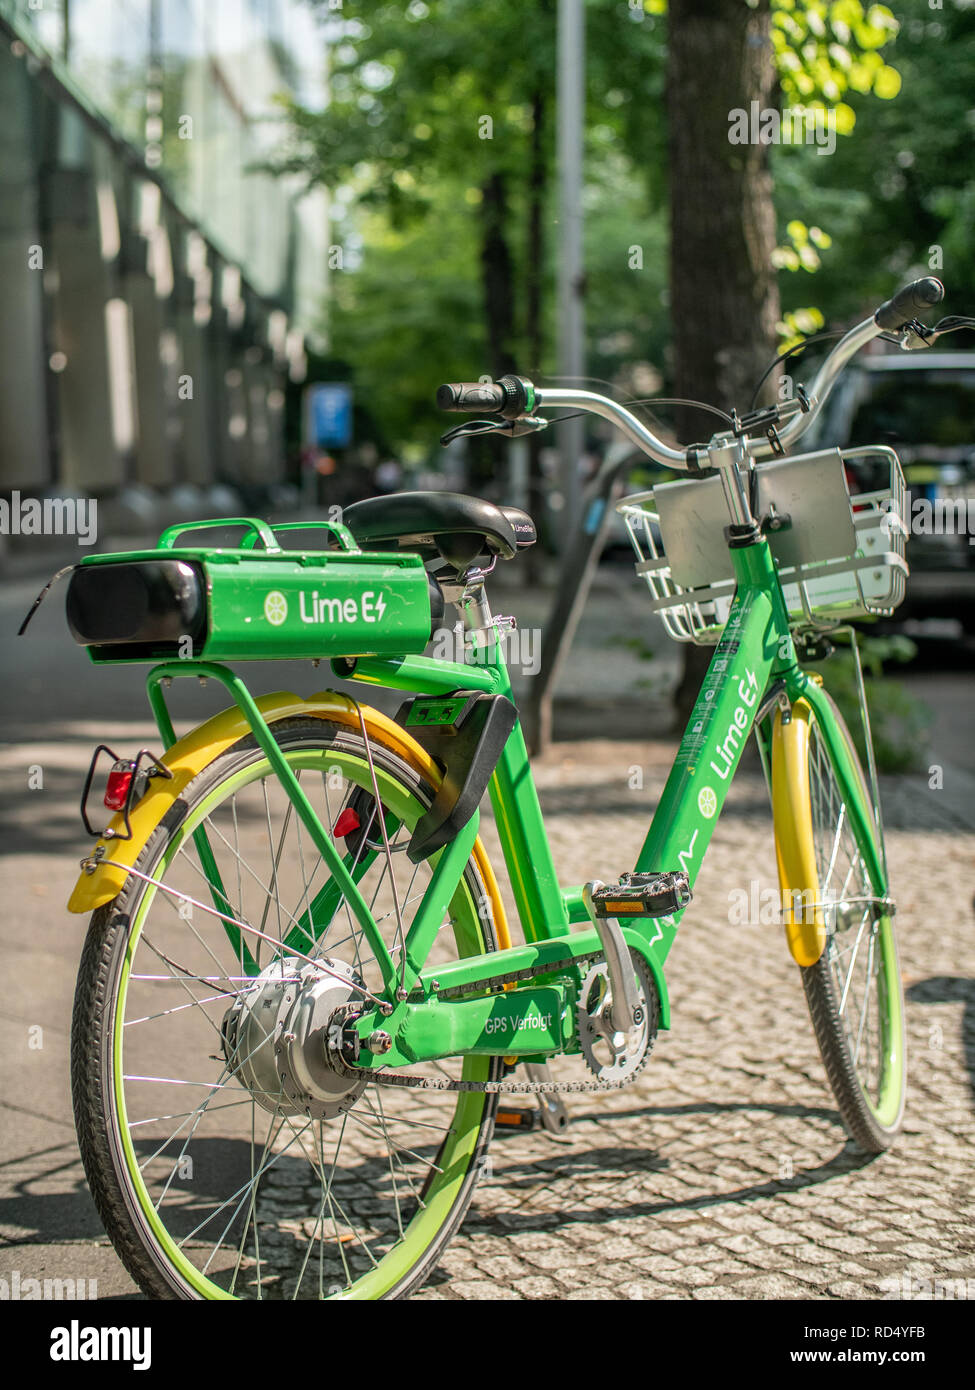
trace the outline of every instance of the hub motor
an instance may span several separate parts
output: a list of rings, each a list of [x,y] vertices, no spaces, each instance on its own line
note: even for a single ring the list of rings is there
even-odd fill
[[[321,963],[283,956],[262,971],[225,1014],[222,1025],[224,1055],[232,1071],[261,1107],[273,1113],[330,1119],[350,1109],[367,1086],[367,1079],[351,1075],[329,1043],[329,1024],[337,1010],[362,996],[357,988],[363,981],[350,965],[324,957]]]

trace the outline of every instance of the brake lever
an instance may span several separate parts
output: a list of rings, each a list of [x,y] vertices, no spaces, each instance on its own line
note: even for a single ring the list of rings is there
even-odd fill
[[[901,349],[909,351],[931,346],[941,336],[964,329],[975,330],[975,319],[967,316],[949,315],[938,321],[934,328],[927,328],[915,319],[904,328],[900,343]]]
[[[492,433],[499,433],[514,438],[533,433],[547,427],[550,422],[542,417],[532,416],[525,416],[510,420],[478,420],[468,421],[441,435],[440,443],[445,447],[456,438],[477,436]]]
[[[902,350],[909,351],[920,350],[931,346],[940,335],[936,329],[928,329],[916,319],[910,322],[902,331],[899,345]]]

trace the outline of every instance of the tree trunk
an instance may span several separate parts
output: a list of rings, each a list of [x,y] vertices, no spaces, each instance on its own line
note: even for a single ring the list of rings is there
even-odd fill
[[[776,79],[770,37],[770,0],[759,0],[754,9],[739,0],[670,0],[667,89],[670,184],[670,313],[672,326],[674,395],[702,400],[725,409],[747,410],[753,386],[775,351],[775,325],[781,314],[771,257],[775,242],[775,220],[767,145],[730,143],[730,113],[757,101],[761,110],[775,105]],[[690,713],[710,655],[709,650],[687,645],[682,678],[675,696],[677,719],[682,729]],[[718,422],[705,427],[706,416],[682,412],[678,429],[704,439]]]
[[[547,180],[547,168],[544,145],[546,108],[544,92],[539,86],[532,94],[532,127],[529,157],[527,236],[525,279],[525,347],[528,357],[521,370],[536,379],[541,367],[544,349],[542,306],[545,249],[543,223]],[[544,514],[544,486],[541,471],[541,435],[534,434],[527,437],[529,512],[535,519],[537,527],[541,528]],[[531,547],[524,558],[526,583],[533,586],[540,581],[541,562],[540,547]]]
[[[507,238],[508,203],[506,177],[502,172],[496,171],[488,177],[482,187],[482,240],[481,259],[487,335],[491,371],[496,378],[514,371],[515,365],[512,355],[512,343],[514,328],[514,292],[512,259]]]
[[[481,249],[480,256],[488,362],[487,366],[494,378],[513,372],[516,365],[512,353],[515,328],[515,293],[512,258],[508,238],[508,195],[506,175],[496,170],[481,185],[482,200],[480,206]],[[489,436],[468,440],[468,485],[474,493],[488,491],[507,464],[507,442]]]

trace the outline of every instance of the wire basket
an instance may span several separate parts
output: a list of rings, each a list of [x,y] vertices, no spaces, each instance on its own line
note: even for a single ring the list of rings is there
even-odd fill
[[[778,519],[781,529],[767,532],[793,628],[825,631],[857,616],[888,616],[903,600],[909,571],[905,560],[904,481],[899,459],[889,446],[872,446],[841,451],[837,449],[757,464],[754,471],[756,515]],[[637,556],[636,571],[648,584],[652,610],[660,616],[671,638],[709,646],[720,640],[737,587],[723,530],[730,519],[720,477],[662,484],[650,492],[631,495],[617,504]],[[886,465],[886,485],[867,492],[849,494],[847,463],[870,457]]]

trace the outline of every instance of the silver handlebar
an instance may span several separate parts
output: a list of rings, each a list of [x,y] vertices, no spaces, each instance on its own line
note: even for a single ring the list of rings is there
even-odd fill
[[[837,377],[855,353],[884,331],[872,316],[851,329],[832,350],[822,364],[809,391],[810,410],[794,417],[777,433],[781,446],[787,453],[795,441],[810,427],[820,414],[826,399]],[[771,455],[773,451],[767,439],[748,448],[753,457],[761,458]]]
[[[536,389],[536,409],[574,407],[609,420],[633,443],[656,462],[677,470],[688,471],[687,449],[674,449],[665,444],[623,406],[609,398],[584,390],[556,388]],[[822,364],[809,392],[810,410],[793,417],[777,434],[782,447],[787,451],[818,417],[835,380],[852,356],[870,341],[884,331],[872,316],[850,330],[831,351]],[[754,458],[768,457],[773,452],[771,444],[764,438],[747,443],[747,451]],[[730,435],[719,435],[711,443],[727,443],[734,438]]]
[[[536,389],[536,409],[563,407],[576,407],[611,421],[638,447],[657,461],[673,468],[687,469],[686,451],[672,449],[660,440],[623,406],[610,399],[586,390],[554,388]]]

